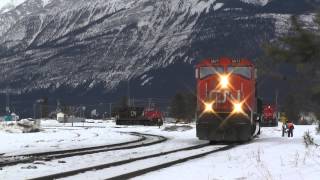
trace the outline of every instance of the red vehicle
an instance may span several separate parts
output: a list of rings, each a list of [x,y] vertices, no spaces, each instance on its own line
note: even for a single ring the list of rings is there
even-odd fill
[[[158,125],[159,125],[159,122],[161,126],[163,123],[163,117],[162,112],[154,108],[146,108],[144,111],[144,117],[149,120],[150,123],[151,121],[151,124]]]
[[[163,116],[161,112],[155,108],[132,107],[126,107],[124,108],[120,108],[117,114],[116,123],[118,125],[162,125],[163,123]]]
[[[202,61],[196,65],[197,91],[197,116],[198,116],[196,125],[197,137],[202,140],[209,140],[213,142],[222,141],[224,142],[229,141],[247,141],[260,132],[260,115],[258,106],[259,102],[257,97],[256,82],[256,70],[253,63],[246,59],[239,59],[221,58],[216,60],[208,59]]]
[[[267,104],[263,106],[263,110],[262,114],[261,125],[263,127],[274,127],[278,126],[278,120],[277,109],[275,105]]]

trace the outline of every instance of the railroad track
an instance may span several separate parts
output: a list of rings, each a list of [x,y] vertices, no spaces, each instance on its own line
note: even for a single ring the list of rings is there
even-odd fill
[[[88,177],[91,177],[90,173],[99,174],[105,179],[118,180],[127,179],[139,176],[147,173],[165,168],[174,165],[198,158],[221,151],[227,150],[232,148],[236,146],[236,144],[228,145],[218,145],[214,146],[207,143],[205,144],[197,145],[189,147],[177,149],[169,151],[143,156],[128,159],[109,163],[88,167],[69,171],[52,174],[40,177],[33,178],[29,180],[46,180],[51,179],[66,178],[79,179],[88,173]]]
[[[79,125],[69,126],[53,126],[52,125],[44,127],[44,129],[57,129],[62,130],[60,129],[64,130],[62,129],[69,130],[76,130],[83,129],[96,128],[100,128],[102,129],[107,127],[101,125],[101,126],[92,125],[92,126],[85,125],[83,126]],[[78,128],[80,129],[77,129]]]
[[[31,163],[35,161],[40,160],[49,161],[54,159],[70,157],[84,155],[110,151],[119,150],[130,149],[157,144],[163,142],[167,140],[167,138],[160,136],[148,134],[144,134],[133,132],[129,132],[128,134],[139,137],[137,140],[120,143],[108,145],[91,147],[75,149],[67,150],[55,151],[36,153],[19,155],[17,156],[6,156],[2,155],[0,158],[0,167],[11,166],[23,163]]]

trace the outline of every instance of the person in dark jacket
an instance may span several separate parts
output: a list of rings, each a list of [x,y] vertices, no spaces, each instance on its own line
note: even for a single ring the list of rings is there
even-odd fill
[[[294,126],[292,122],[289,122],[287,126],[288,130],[288,137],[293,137],[293,132]]]
[[[285,123],[287,122],[283,123],[282,128],[282,136],[283,138],[287,130],[287,123]]]

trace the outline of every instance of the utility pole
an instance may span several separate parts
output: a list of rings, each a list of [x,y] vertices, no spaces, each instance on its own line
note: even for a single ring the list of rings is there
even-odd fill
[[[151,98],[148,98],[148,104],[149,110],[151,108],[151,104],[152,100]]]
[[[276,108],[278,108],[278,95],[279,93],[277,88],[276,90],[275,94],[276,92],[275,99]]]
[[[111,120],[112,114],[112,103],[109,103],[109,116]]]
[[[36,103],[34,103],[33,106],[33,118],[36,119]]]
[[[9,114],[10,114],[10,99],[9,94],[7,89],[6,96],[6,113]]]
[[[131,106],[130,97],[130,80],[128,76],[127,86],[127,90],[128,102],[128,106],[130,107]]]
[[[277,115],[276,113],[276,118],[278,121],[279,115],[280,117],[279,113],[278,100],[278,96],[279,92],[277,88],[275,94],[276,94],[275,97],[275,103]]]

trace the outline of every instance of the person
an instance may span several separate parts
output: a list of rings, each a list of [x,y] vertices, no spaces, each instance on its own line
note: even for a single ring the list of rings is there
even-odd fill
[[[282,125],[282,136],[283,138],[285,134],[287,129],[287,123],[285,121]]]
[[[280,115],[280,120],[282,123],[282,137],[284,137],[285,132],[286,134],[287,128],[287,124],[288,120],[285,113],[283,111]]]
[[[292,122],[289,122],[287,126],[288,130],[288,137],[293,137],[293,132],[294,126]]]
[[[161,119],[159,117],[157,121],[158,124],[159,130],[161,126]]]

